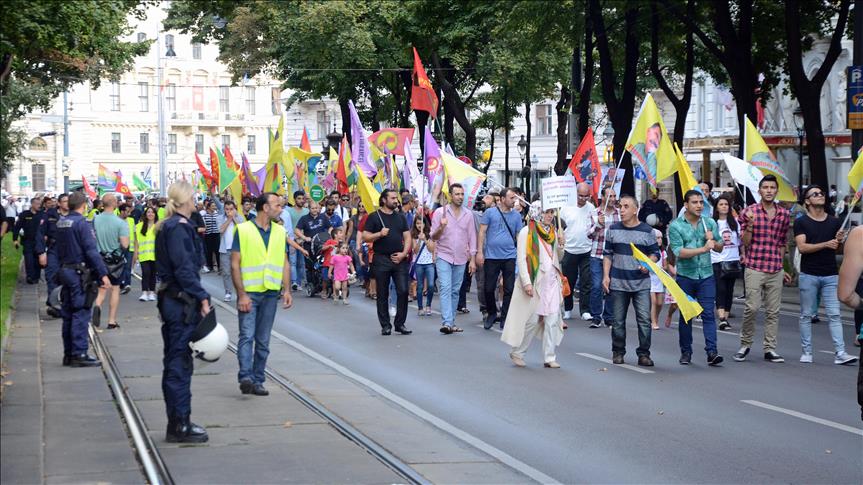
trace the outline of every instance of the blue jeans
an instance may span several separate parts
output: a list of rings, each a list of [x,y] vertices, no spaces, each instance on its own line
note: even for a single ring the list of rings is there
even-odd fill
[[[612,350],[613,354],[625,355],[626,335],[626,318],[630,301],[634,308],[638,333],[639,345],[635,351],[638,356],[649,356],[651,343],[650,302],[650,293],[648,289],[632,292],[616,290],[611,290],[610,296],[613,308],[614,318],[612,325]]]
[[[812,353],[811,337],[812,333],[812,316],[817,312],[819,295],[824,305],[828,320],[829,329],[833,343],[834,351],[838,353],[845,353],[845,348],[842,327],[840,317],[840,309],[837,294],[838,275],[826,276],[817,276],[800,273],[799,280],[801,313],[799,323],[802,349],[804,353]]]
[[[120,282],[121,286],[130,286],[131,282],[132,250],[127,249],[122,251],[125,258],[125,263]]]
[[[305,281],[305,257],[295,249],[291,247],[289,254],[289,258],[291,269],[291,279],[293,284],[303,285]]]
[[[430,307],[433,299],[434,291],[435,268],[434,264],[417,264],[415,267],[416,278],[417,282],[417,298],[418,308]],[[425,305],[423,305],[423,300],[422,296],[425,288],[427,292]]]
[[[264,293],[255,293],[248,293],[252,303],[250,312],[239,312],[239,336],[237,346],[237,355],[239,366],[238,380],[251,379],[254,384],[263,384],[265,377],[264,373],[269,352],[269,343],[279,297],[276,292]]]
[[[442,320],[442,324],[446,326],[453,326],[455,318],[460,290],[464,276],[466,264],[456,265],[448,262],[441,258],[436,258],[435,265],[440,286],[440,293]]]
[[[716,282],[713,276],[702,279],[692,279],[678,275],[676,279],[677,283],[686,294],[697,300],[704,310],[701,315],[703,332],[705,341],[705,351],[709,354],[717,351],[717,330],[714,311],[716,290]],[[692,353],[692,322],[686,323],[681,312],[679,319],[679,344],[681,353]]]
[[[603,259],[590,257],[590,267],[592,279],[592,283],[590,297],[590,312],[595,322],[603,321],[610,325],[613,323],[614,319],[612,312],[612,305],[607,300],[602,287],[603,269]]]

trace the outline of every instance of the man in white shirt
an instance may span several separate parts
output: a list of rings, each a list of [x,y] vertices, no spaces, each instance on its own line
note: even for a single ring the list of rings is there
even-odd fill
[[[583,320],[592,321],[592,317],[590,313],[590,297],[592,285],[592,278],[590,270],[590,261],[592,242],[588,236],[592,223],[592,214],[596,209],[590,201],[591,195],[590,186],[581,182],[577,187],[578,200],[576,207],[565,207],[560,210],[560,217],[564,226],[565,250],[561,265],[564,274],[573,290],[577,280],[579,287],[579,309]],[[564,319],[571,319],[571,312],[574,306],[572,293],[564,298]]]

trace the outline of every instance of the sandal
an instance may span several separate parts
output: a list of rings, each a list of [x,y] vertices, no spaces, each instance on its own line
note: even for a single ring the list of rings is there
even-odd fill
[[[425,314],[426,316],[430,316],[432,315],[432,311],[430,307],[426,307],[428,308],[425,308]]]
[[[118,323],[114,322],[109,322],[107,326],[107,329],[116,329],[120,327]]]
[[[452,327],[451,327],[444,325],[440,327],[440,332],[447,335],[453,333],[453,331]]]
[[[563,322],[562,327],[564,330],[568,329],[568,324],[564,323]]]
[[[466,314],[470,313],[470,311],[469,309],[465,307],[466,308],[461,308],[457,310],[458,312],[462,314]]]
[[[452,326],[450,330],[454,333],[458,333],[463,332],[463,329],[460,328],[456,326]]]

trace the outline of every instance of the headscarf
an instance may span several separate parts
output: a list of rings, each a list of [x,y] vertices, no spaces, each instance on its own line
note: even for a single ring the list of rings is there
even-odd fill
[[[541,239],[550,245],[554,252],[557,238],[556,237],[555,228],[553,224],[546,230],[540,222],[543,214],[541,203],[538,201],[534,201],[529,208],[529,215],[530,219],[528,227],[526,253],[528,272],[530,279],[532,285],[535,282],[539,269]]]

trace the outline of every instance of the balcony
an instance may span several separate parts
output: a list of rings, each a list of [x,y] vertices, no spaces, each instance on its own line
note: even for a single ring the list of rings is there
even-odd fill
[[[246,115],[237,113],[187,112],[172,112],[170,115],[169,125],[176,128],[189,127],[224,129],[241,128],[246,127],[250,122],[246,120]]]

